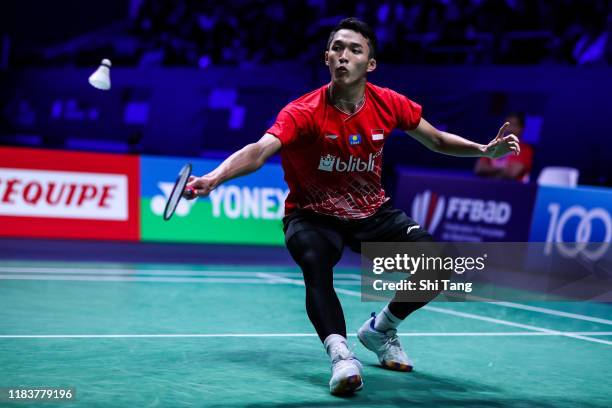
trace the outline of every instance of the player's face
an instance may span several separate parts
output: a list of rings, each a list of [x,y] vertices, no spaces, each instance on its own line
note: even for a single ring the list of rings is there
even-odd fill
[[[376,66],[376,61],[368,56],[370,52],[367,39],[361,34],[351,30],[343,29],[336,32],[325,55],[325,63],[329,66],[332,82],[345,85],[353,83],[365,78],[366,74],[374,70]]]

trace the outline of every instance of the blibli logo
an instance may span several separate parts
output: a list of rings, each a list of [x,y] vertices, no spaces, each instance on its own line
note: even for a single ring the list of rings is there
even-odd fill
[[[330,172],[333,171],[333,165],[336,159],[335,156],[329,155],[329,154],[320,158],[320,163],[318,169],[324,171]]]
[[[335,171],[340,172],[363,172],[374,171],[374,158],[372,154],[369,154],[367,162],[358,157],[350,156],[348,162],[342,160],[335,156],[329,154],[321,157],[318,169],[322,171],[331,172]]]

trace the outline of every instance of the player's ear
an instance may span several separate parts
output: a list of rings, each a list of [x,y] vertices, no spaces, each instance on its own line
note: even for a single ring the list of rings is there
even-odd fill
[[[329,53],[328,51],[325,51],[324,57],[325,65],[328,66],[329,66],[329,61],[328,57]]]
[[[371,72],[375,70],[377,66],[377,63],[375,59],[374,58],[370,58],[368,62],[367,71],[367,72]]]

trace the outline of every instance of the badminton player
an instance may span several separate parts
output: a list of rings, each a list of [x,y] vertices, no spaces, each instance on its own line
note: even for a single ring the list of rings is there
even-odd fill
[[[307,313],[331,360],[332,370],[330,388],[331,394],[346,394],[362,388],[362,365],[347,346],[345,321],[342,308],[333,286],[333,268],[340,259],[344,246],[359,253],[361,242],[401,242],[432,241],[431,235],[402,211],[392,207],[381,184],[382,153],[384,144],[393,129],[400,129],[433,151],[456,156],[486,157],[495,158],[511,153],[519,154],[518,139],[513,135],[503,136],[508,123],[503,125],[494,139],[486,145],[478,144],[456,135],[438,130],[422,117],[422,106],[393,90],[376,86],[367,81],[367,75],[376,69],[376,41],[373,31],[363,22],[353,17],[341,21],[330,34],[324,59],[332,77],[330,82],[290,103],[280,111],[275,123],[258,142],[248,145],[231,155],[213,171],[200,177],[192,177],[188,185],[194,189],[197,196],[206,196],[215,188],[227,180],[256,171],[274,154],[280,151],[285,178],[290,191],[285,203],[284,231],[286,245],[291,255],[302,271],[305,284]],[[426,303],[401,302],[395,297],[378,314],[374,313],[358,331],[358,337],[365,346],[376,354],[381,365],[391,370],[410,371],[412,366],[396,335],[397,328],[406,317]],[[407,156],[419,153],[412,150]]]

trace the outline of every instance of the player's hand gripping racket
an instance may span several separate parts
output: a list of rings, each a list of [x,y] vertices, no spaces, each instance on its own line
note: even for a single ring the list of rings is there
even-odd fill
[[[166,203],[163,215],[164,220],[167,221],[172,217],[180,201],[181,197],[185,196],[186,198],[191,199],[196,197],[195,192],[192,188],[185,188],[188,182],[192,171],[192,165],[188,163],[183,166],[178,175],[170,195]]]

